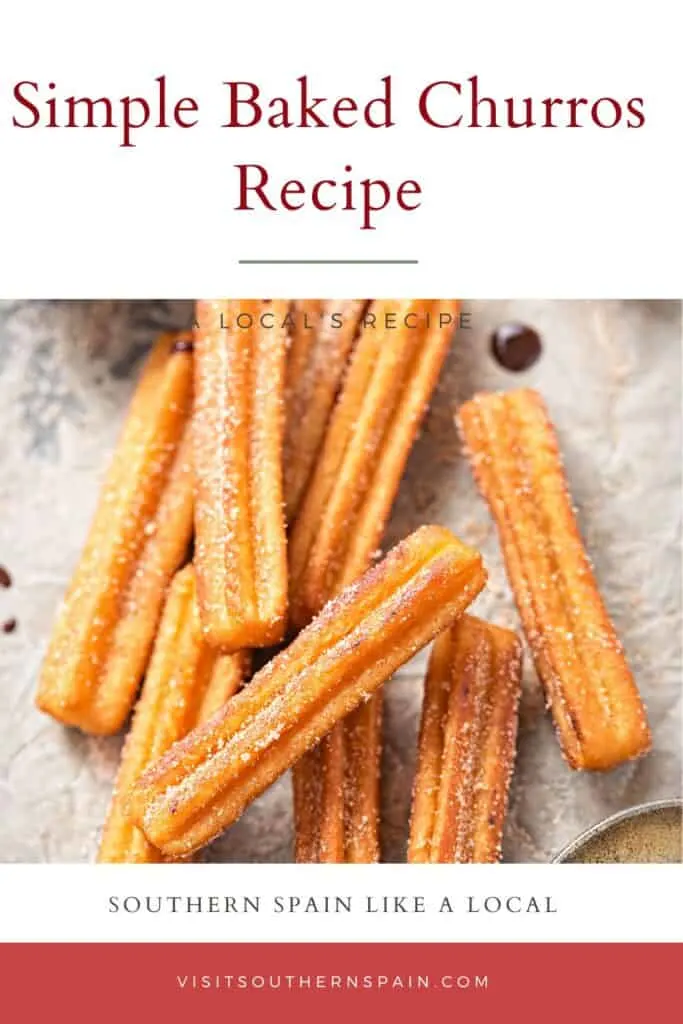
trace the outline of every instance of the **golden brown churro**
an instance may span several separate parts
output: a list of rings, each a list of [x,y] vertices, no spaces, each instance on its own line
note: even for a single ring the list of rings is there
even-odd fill
[[[290,342],[287,363],[286,405],[287,411],[284,450],[284,488],[288,523],[294,522],[304,492],[325,434],[325,430],[346,369],[350,353],[360,327],[367,301],[358,299],[344,300],[304,300],[293,303],[295,326]]]
[[[332,414],[323,444],[290,537],[290,582],[291,620],[299,628],[307,624],[329,598],[365,572],[380,542],[408,456],[449,347],[458,301],[383,300],[374,302],[369,310],[376,326],[366,326],[356,344],[343,387]],[[403,325],[407,317],[410,327],[384,328],[387,318]],[[431,323],[426,325],[426,313],[432,313]],[[454,318],[441,324],[439,316]]]
[[[219,300],[198,302],[195,336],[196,410],[194,421],[194,457],[197,478],[195,523],[196,533],[195,558],[202,623],[208,642],[227,651],[277,644],[283,637],[287,599],[287,571],[282,489],[283,396],[288,302],[278,301]]]
[[[554,430],[541,397],[530,389],[501,394],[482,394],[465,404],[459,412],[460,428],[480,490],[488,502],[497,525],[508,573],[523,624],[567,760],[572,767],[582,769],[607,769],[647,751],[652,743],[645,710],[613,626],[602,601],[589,560],[582,543],[571,504]]]
[[[379,818],[382,697],[381,692],[354,710],[294,766],[293,777],[296,842],[296,860],[300,863],[373,863],[379,861],[378,822]]]
[[[111,804],[100,842],[98,861],[113,863],[156,863],[164,858],[124,814],[124,802],[129,789],[146,767],[197,725],[208,720],[240,688],[248,660],[244,654],[223,655],[207,645],[202,636],[196,598],[195,572],[192,566],[187,566],[176,575],[170,587],[148,671],[123,750]]]
[[[410,451],[449,346],[458,307],[457,301],[387,300],[373,302],[367,312],[367,324],[357,342],[292,534],[290,552],[290,595],[294,625],[303,626],[331,596],[365,572],[381,539]],[[298,860],[358,858],[374,861],[379,857],[377,830],[381,744],[381,704],[375,708],[353,714],[296,764],[293,771]],[[364,760],[346,756],[365,743]],[[356,817],[359,806],[363,809],[357,824]],[[315,805],[306,808],[307,798]]]
[[[61,721],[92,733],[109,734],[121,729],[132,706],[149,657],[169,580],[186,556],[192,530],[193,490],[189,429],[192,395],[193,358],[188,346],[191,335],[164,335],[156,344],[144,368],[105,483],[86,544],[57,619],[41,673],[37,698],[37,707]]]
[[[166,856],[182,857],[204,845],[239,817],[245,807],[323,737],[337,722],[377,691],[395,670],[462,613],[483,586],[486,576],[480,556],[441,527],[422,527],[394,549],[380,564],[328,604],[313,622],[209,722],[172,747],[162,759],[147,770],[130,791],[127,810],[131,818]]]
[[[496,862],[500,858],[502,835],[509,785],[514,763],[521,681],[521,644],[515,633],[465,615],[434,642],[425,683],[408,853],[408,863]]]

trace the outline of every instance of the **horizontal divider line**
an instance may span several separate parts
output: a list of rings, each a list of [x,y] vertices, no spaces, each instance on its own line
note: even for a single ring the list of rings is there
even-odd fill
[[[355,265],[372,264],[376,265],[387,264],[393,265],[408,264],[416,264],[420,261],[416,259],[239,259],[238,264],[249,265],[267,264],[276,265],[316,264],[325,265],[337,265],[341,264],[350,265]]]

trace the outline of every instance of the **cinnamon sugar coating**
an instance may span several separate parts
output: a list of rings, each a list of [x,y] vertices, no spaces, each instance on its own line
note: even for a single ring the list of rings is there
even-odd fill
[[[458,301],[375,300],[367,311],[379,326],[366,326],[361,332],[349,360],[341,391],[334,407],[292,529],[290,547],[290,587],[291,617],[295,626],[304,626],[326,601],[367,569],[382,537],[406,463],[449,347],[453,326],[439,323],[439,313],[457,314]],[[293,768],[297,860],[344,860],[352,857],[371,862],[378,859],[379,773],[381,750],[381,706],[357,713],[331,731],[311,753],[304,756]],[[353,758],[352,751],[365,749],[364,759]],[[382,327],[392,315],[398,327]]]
[[[98,863],[156,863],[164,858],[130,821],[123,810],[127,792],[146,767],[197,725],[208,720],[241,687],[248,661],[246,654],[224,655],[207,645],[202,636],[197,605],[195,573],[193,566],[188,566],[177,573],[170,587],[149,667],[123,749],[111,803],[100,841]]]
[[[98,735],[121,730],[131,709],[150,655],[168,583],[185,558],[192,534],[193,481],[189,424],[193,398],[193,358],[190,352],[173,351],[175,344],[189,335],[176,334],[160,337],[146,362],[114,455],[84,549],[57,618],[41,672],[36,702],[39,708],[64,723]]]
[[[408,863],[489,863],[499,861],[509,785],[514,764],[521,682],[521,643],[514,633],[466,615],[438,637],[433,646],[425,684],[418,750],[418,762],[414,786],[408,855]]]
[[[297,863],[376,863],[380,860],[379,836],[380,774],[382,711],[382,696],[381,692],[350,713],[294,766],[292,777],[294,794],[295,834],[295,855]]]
[[[462,613],[484,585],[486,574],[479,555],[442,527],[423,527],[400,544],[378,565],[325,606],[320,615],[207,724],[193,731],[146,771],[130,791],[127,810],[133,822],[142,828],[150,842],[168,856],[183,857],[211,840],[240,816],[246,806],[271,784],[345,716],[371,697],[394,671]]]
[[[193,428],[196,473],[195,558],[201,619],[208,642],[226,651],[276,644],[283,638],[287,603],[287,566],[282,481],[283,402],[288,302],[274,300],[268,304],[255,300],[198,301],[195,337],[196,405]]]
[[[286,382],[286,423],[284,447],[284,490],[288,523],[294,521],[325,435],[326,427],[345,374],[367,301],[359,299],[341,300],[300,300],[293,303],[294,328],[288,348]],[[332,322],[333,313],[339,320]]]
[[[367,327],[359,337],[296,520],[292,528],[289,555],[291,622],[298,628],[303,627],[331,596],[364,573],[379,545],[410,452],[450,344],[453,326],[439,326],[438,319],[427,327],[425,314],[446,311],[456,315],[458,301],[376,300],[370,310],[381,325],[390,314],[401,320],[412,316],[417,326],[396,328]]]
[[[621,646],[598,589],[592,567],[581,540],[570,498],[555,433],[540,395],[527,388],[502,394],[479,394],[459,409],[459,426],[479,488],[489,504],[498,529],[507,571],[521,618],[566,760],[573,768],[605,770],[645,753],[652,744],[645,709]]]

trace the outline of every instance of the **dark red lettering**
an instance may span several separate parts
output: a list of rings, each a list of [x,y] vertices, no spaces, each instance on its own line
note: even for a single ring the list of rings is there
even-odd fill
[[[456,127],[462,122],[462,116],[459,116],[454,120],[447,123],[441,123],[437,121],[431,116],[428,104],[433,90],[442,86],[446,86],[454,90],[459,95],[461,95],[461,87],[459,83],[443,80],[432,83],[423,90],[419,98],[419,109],[420,115],[430,126],[440,128],[447,128]]]
[[[262,165],[254,164],[235,164],[239,177],[239,203],[234,209],[239,210],[252,210],[256,207],[248,205],[248,192],[254,192],[264,206],[273,212],[276,208],[265,194],[264,187],[268,182],[268,173]],[[253,170],[257,173],[259,179],[257,183],[248,183],[248,176]]]
[[[262,112],[257,102],[261,92],[255,83],[240,81],[234,82],[222,82],[228,87],[230,96],[229,119],[222,127],[250,127],[259,123],[262,116]],[[240,121],[240,109],[243,105],[247,107],[245,114],[251,113],[251,120]],[[239,95],[248,89],[249,95]]]
[[[417,209],[422,204],[420,199],[412,205],[408,204],[405,199],[405,195],[420,196],[422,195],[421,187],[416,180],[406,180],[398,187],[396,197],[398,205],[404,210],[408,211]]]
[[[19,105],[23,107],[31,113],[33,119],[28,123],[23,123],[17,120],[16,116],[13,116],[12,122],[15,127],[25,128],[29,128],[38,124],[40,119],[40,113],[38,108],[23,95],[23,87],[30,87],[34,92],[38,92],[38,83],[33,81],[21,81],[15,85],[13,92],[13,96]]]
[[[191,114],[197,113],[199,108],[197,103],[192,97],[183,97],[175,105],[173,114],[176,125],[182,128],[190,128],[195,126],[198,122],[197,118],[187,121],[183,120],[182,115],[186,113]]]
[[[122,136],[124,140],[120,144],[120,148],[134,148],[135,144],[131,140],[133,130],[143,127],[148,122],[150,114],[150,108],[148,102],[141,97],[123,97],[121,101],[122,105],[123,115]],[[140,112],[140,119],[136,120],[133,117],[133,110],[139,108]]]
[[[284,208],[289,211],[302,209],[304,205],[304,201],[296,203],[290,201],[289,196],[291,194],[300,196],[305,194],[305,188],[302,182],[295,179],[287,181],[282,187],[281,192],[281,202]]]
[[[628,128],[637,128],[641,127],[645,124],[644,101],[642,97],[633,97],[627,101],[626,107],[627,111],[632,115],[633,119],[628,118],[626,122]]]
[[[593,103],[591,110],[591,116],[595,124],[602,128],[612,128],[620,123],[622,116],[622,109],[620,104],[611,97],[601,97]],[[605,123],[600,114],[600,107],[608,104],[612,114],[612,118],[610,123]]]
[[[333,180],[329,179],[324,179],[317,182],[313,187],[311,195],[312,203],[314,207],[322,211],[328,211],[334,209],[336,206],[336,201],[326,204],[320,199],[320,191],[323,186],[328,186],[333,188],[337,183]]]
[[[341,97],[334,105],[332,114],[335,124],[342,128],[349,128],[357,124],[358,118],[353,118],[345,122],[341,116],[344,112],[356,113],[358,109],[356,102],[351,97]]]

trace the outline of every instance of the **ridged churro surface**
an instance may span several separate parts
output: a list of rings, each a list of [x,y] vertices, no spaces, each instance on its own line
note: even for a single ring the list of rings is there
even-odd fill
[[[296,860],[300,863],[373,863],[379,861],[380,855],[378,831],[379,819],[382,698],[381,692],[350,713],[293,767],[293,781],[296,842],[295,847]]]
[[[193,394],[193,356],[184,344],[189,335],[161,336],[147,360],[106,478],[87,541],[57,619],[41,672],[36,705],[62,722],[92,733],[106,734],[120,731],[131,709],[149,657],[169,580],[186,556],[192,533],[193,495],[189,425]]]
[[[460,615],[484,585],[486,574],[479,554],[461,543],[447,529],[424,526],[395,548],[380,564],[328,604],[314,621],[213,719],[173,746],[161,760],[149,768],[131,790],[127,811],[149,840],[167,856],[183,856],[202,846],[237,819],[246,806],[344,717],[369,698],[396,669]]]
[[[361,311],[364,325],[356,344],[322,442],[317,442],[318,456],[300,501],[290,543],[290,594],[292,622],[300,629],[332,596],[367,570],[379,544],[411,449],[449,346],[458,305],[456,301],[377,300]],[[343,859],[353,851],[364,859],[376,860],[379,849],[377,833],[381,728],[366,729],[367,722],[379,723],[382,711],[379,706],[338,726],[293,768],[297,859],[302,861],[316,854],[326,860]],[[366,810],[359,827],[364,841],[355,844],[349,837],[359,805]],[[367,766],[346,755],[365,744]],[[310,794],[315,806],[304,809],[305,793]],[[350,841],[340,844],[339,837],[346,834]]]
[[[521,682],[521,643],[514,633],[466,615],[435,639],[425,683],[412,811],[408,855],[409,863],[483,863],[499,861],[510,779],[514,764]]]
[[[454,317],[459,305],[456,300],[376,300],[368,311],[376,326],[365,326],[358,340],[290,536],[289,559],[291,620],[298,629],[305,625],[330,597],[365,571],[380,541],[413,443],[446,354],[453,331],[453,321],[441,324],[438,315]],[[407,318],[412,327],[384,328],[388,316],[400,324]]]
[[[207,645],[202,636],[196,598],[195,572],[191,565],[177,573],[170,587],[149,667],[123,751],[112,800],[100,842],[98,861],[113,863],[154,863],[164,859],[125,814],[124,805],[127,792],[146,767],[197,725],[208,720],[240,688],[246,666],[246,654],[223,655]]]
[[[341,385],[353,345],[360,328],[367,301],[359,299],[339,300],[301,300],[293,303],[294,328],[288,349],[286,387],[286,424],[284,450],[284,488],[288,523],[294,521],[323,440],[330,415]]]
[[[226,651],[272,645],[283,638],[287,601],[287,567],[282,482],[283,397],[286,342],[285,320],[289,304],[283,301],[218,300],[198,302],[195,333],[196,407],[193,428],[196,473],[195,558],[201,619],[208,642]]]
[[[479,394],[459,410],[459,426],[480,490],[488,502],[497,525],[510,582],[566,759],[574,769],[608,769],[648,751],[651,741],[645,710],[623,651],[598,590],[591,564],[584,548],[570,500],[555,433],[540,395],[526,389],[502,394]]]

